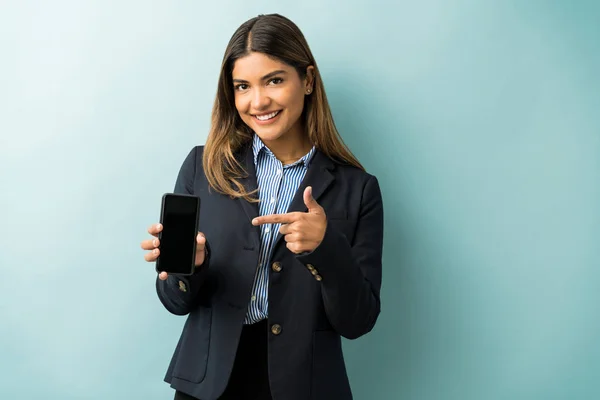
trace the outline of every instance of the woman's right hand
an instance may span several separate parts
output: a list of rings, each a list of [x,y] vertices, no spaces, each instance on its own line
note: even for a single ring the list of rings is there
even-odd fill
[[[164,229],[160,223],[152,225],[148,229],[148,233],[154,238],[142,241],[141,246],[143,250],[149,250],[144,256],[144,259],[148,262],[155,262],[160,254],[160,241],[158,238],[158,234]],[[206,255],[205,248],[206,239],[203,233],[198,232],[196,239],[197,243],[196,250],[195,266],[197,267],[203,264]],[[164,280],[168,279],[168,274],[162,271],[159,275],[159,279]]]

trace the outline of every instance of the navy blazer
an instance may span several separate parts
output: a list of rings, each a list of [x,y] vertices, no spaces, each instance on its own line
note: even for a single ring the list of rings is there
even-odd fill
[[[307,186],[312,186],[314,199],[324,208],[327,218],[327,227],[323,241],[314,251],[298,255],[291,252],[280,234],[273,249],[269,280],[269,329],[268,350],[269,378],[272,395],[275,400],[350,400],[352,396],[342,351],[341,337],[355,339],[372,330],[380,312],[380,291],[382,272],[383,207],[379,184],[375,177],[355,167],[337,163],[317,150],[304,178],[290,205],[289,211],[306,211],[302,193]],[[258,266],[260,229],[250,223],[258,214],[258,204],[220,194],[210,189],[202,167],[203,146],[196,146],[182,164],[175,186],[175,192],[197,195],[202,199],[198,229],[206,235],[210,256],[192,277],[171,276],[165,281],[157,279],[156,288],[160,301],[172,314],[188,316],[165,377],[172,387],[204,400],[217,399],[225,390],[234,361],[239,338],[250,299],[255,272]],[[251,144],[243,148],[237,155],[249,174],[241,181],[251,190],[257,187]]]

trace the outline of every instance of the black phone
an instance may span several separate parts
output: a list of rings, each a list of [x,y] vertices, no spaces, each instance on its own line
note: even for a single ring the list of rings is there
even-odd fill
[[[160,241],[159,246],[160,254],[156,261],[156,271],[176,275],[190,275],[194,273],[198,228],[200,205],[200,197],[185,194],[165,193],[162,198],[160,221],[163,227],[158,236]]]

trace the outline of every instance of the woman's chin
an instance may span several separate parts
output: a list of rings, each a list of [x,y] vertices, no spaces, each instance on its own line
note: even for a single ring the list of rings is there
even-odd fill
[[[273,127],[268,128],[263,126],[256,127],[255,125],[254,131],[260,139],[264,142],[270,142],[275,141],[281,138],[283,134],[280,129]]]

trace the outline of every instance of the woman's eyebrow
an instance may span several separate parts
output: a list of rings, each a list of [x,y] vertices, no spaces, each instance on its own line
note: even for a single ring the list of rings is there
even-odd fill
[[[272,72],[271,72],[262,77],[261,80],[266,80],[276,75],[280,74],[284,74],[287,72],[283,70],[277,70]],[[248,83],[247,81],[240,79],[233,79],[233,82],[236,83]]]

